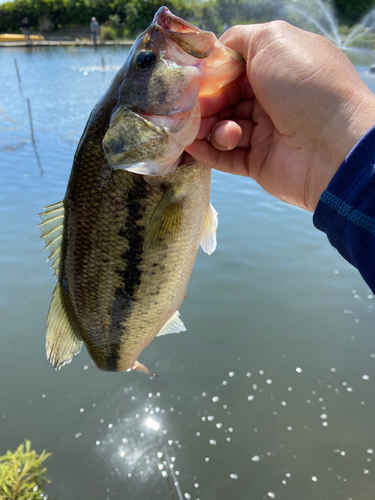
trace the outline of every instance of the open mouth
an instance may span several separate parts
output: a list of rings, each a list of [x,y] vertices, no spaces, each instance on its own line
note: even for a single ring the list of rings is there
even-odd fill
[[[171,31],[178,33],[199,33],[200,31],[198,28],[191,24],[174,15],[167,7],[161,7],[157,12],[154,17],[153,23],[158,24],[162,28],[166,30]]]
[[[182,49],[187,53],[199,59],[204,59],[209,56],[215,45],[216,37],[212,32],[204,31],[174,15],[167,7],[161,7],[154,16],[153,24],[155,24],[164,31],[164,33]]]

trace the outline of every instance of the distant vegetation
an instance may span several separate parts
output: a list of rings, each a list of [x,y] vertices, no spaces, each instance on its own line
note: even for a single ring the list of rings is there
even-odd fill
[[[47,32],[61,28],[81,26],[88,26],[93,15],[103,27],[103,38],[107,39],[120,38],[133,38],[148,26],[155,12],[160,6],[165,5],[178,15],[187,20],[196,24],[200,22],[202,27],[221,34],[225,23],[234,24],[243,23],[262,22],[281,17],[283,6],[289,0],[154,0],[15,0],[0,5],[0,32],[18,32],[22,18],[27,15],[31,27],[35,31]],[[340,23],[350,27],[359,21],[362,16],[375,6],[375,0],[334,0],[334,7]]]

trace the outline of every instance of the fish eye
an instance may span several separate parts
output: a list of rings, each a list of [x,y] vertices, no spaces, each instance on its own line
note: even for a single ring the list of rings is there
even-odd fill
[[[154,64],[156,60],[156,56],[154,52],[152,51],[144,51],[146,50],[139,52],[136,56],[134,62],[134,68],[137,70],[146,70],[152,67]]]

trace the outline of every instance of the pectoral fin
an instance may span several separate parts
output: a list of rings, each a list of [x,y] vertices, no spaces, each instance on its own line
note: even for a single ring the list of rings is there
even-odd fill
[[[126,169],[130,167],[135,163],[148,161],[159,157],[164,147],[164,141],[169,139],[163,127],[157,125],[137,114],[123,105],[115,111],[113,115],[108,129],[103,139],[102,146],[108,161],[114,169]]]
[[[59,369],[66,364],[70,363],[74,355],[79,353],[83,342],[78,338],[74,332],[70,322],[63,302],[62,295],[63,291],[60,282],[56,286],[52,295],[52,299],[48,314],[47,320],[46,349],[47,358],[51,363],[55,369]]]
[[[216,231],[218,224],[218,214],[214,208],[210,202],[205,215],[202,234],[201,241],[201,246],[204,251],[209,255],[213,253],[216,248],[217,244],[216,237]]]
[[[179,196],[174,193],[171,185],[166,191],[156,207],[149,224],[143,247],[144,251],[154,250],[161,244],[167,244],[173,241],[179,233],[181,227],[183,215],[183,196]]]
[[[186,331],[186,328],[184,324],[180,318],[180,314],[179,311],[176,311],[163,327],[156,336],[162,336],[168,334],[174,333],[178,333],[184,331]]]

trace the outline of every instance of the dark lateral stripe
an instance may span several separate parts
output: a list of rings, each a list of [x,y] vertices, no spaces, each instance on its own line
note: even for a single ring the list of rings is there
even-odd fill
[[[128,216],[125,230],[120,230],[118,236],[126,241],[129,247],[121,256],[123,263],[123,269],[116,271],[122,280],[122,285],[115,290],[115,296],[112,307],[111,318],[111,327],[110,331],[113,332],[112,338],[117,338],[119,342],[114,342],[110,345],[111,355],[107,357],[107,370],[116,371],[118,367],[118,362],[120,346],[119,329],[119,323],[125,322],[130,315],[135,304],[134,299],[141,282],[141,270],[144,236],[144,228],[137,223],[143,218],[144,208],[144,201],[147,196],[147,185],[142,176],[135,174],[131,174],[135,176],[134,185],[126,190],[126,198],[125,202],[128,212]]]

